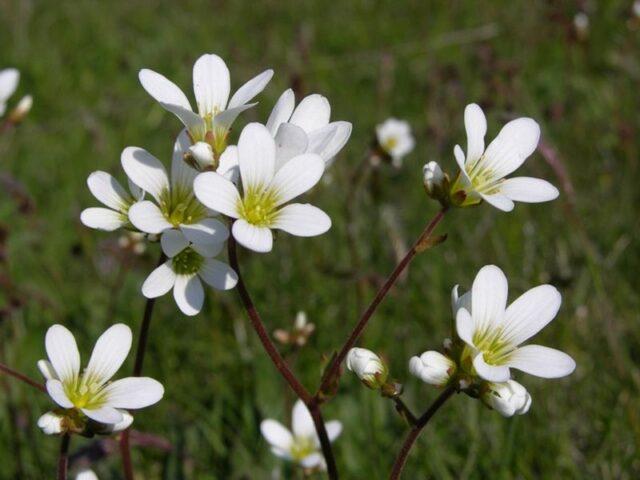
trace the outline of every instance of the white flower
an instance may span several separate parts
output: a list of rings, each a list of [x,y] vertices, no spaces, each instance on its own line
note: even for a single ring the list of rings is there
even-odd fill
[[[633,2],[632,7],[632,11],[635,17],[640,18],[640,0],[637,0]]]
[[[460,145],[455,145],[454,154],[461,171],[452,188],[451,194],[455,201],[456,194],[464,196],[461,206],[477,204],[484,200],[500,210],[511,211],[514,207],[514,201],[534,203],[549,201],[558,197],[559,192],[553,185],[541,179],[526,177],[504,178],[521,166],[537,147],[540,135],[539,125],[532,118],[518,118],[506,124],[485,150],[484,139],[487,129],[486,118],[481,108],[475,104],[471,104],[466,107],[464,117],[467,136],[467,149],[466,160]]]
[[[45,340],[46,349],[49,360],[39,360],[38,366],[46,381],[47,391],[56,404],[65,409],[72,409],[101,424],[116,425],[125,420],[125,410],[138,409],[155,404],[163,397],[164,389],[160,383],[148,377],[131,377],[109,382],[113,376],[124,362],[131,347],[132,336],[130,328],[123,324],[116,324],[104,332],[97,341],[86,369],[81,373],[80,356],[74,337],[70,331],[61,325],[54,325],[48,329]],[[51,417],[47,417],[49,421],[51,426]]]
[[[64,427],[65,416],[60,413],[51,411],[45,413],[39,418],[37,423],[38,427],[42,429],[45,434],[50,435],[57,435],[63,433]]]
[[[265,125],[276,141],[276,170],[293,157],[305,153],[316,153],[320,155],[328,166],[347,142],[351,134],[352,123],[344,121],[337,121],[329,123],[331,111],[330,104],[326,97],[318,94],[307,95],[295,108],[295,95],[292,89],[288,89],[279,97]]]
[[[346,365],[349,370],[355,373],[362,382],[370,388],[378,389],[385,384],[388,376],[388,368],[379,356],[367,349],[361,348],[352,348],[348,353],[346,360]]]
[[[445,181],[445,177],[444,173],[437,162],[431,161],[423,166],[423,182],[425,187],[428,194],[431,195],[442,189],[443,183]]]
[[[18,70],[14,68],[9,68],[0,70],[0,117],[6,112],[6,103],[16,90],[19,82],[20,74]]]
[[[399,167],[402,165],[402,159],[415,148],[415,142],[409,123],[403,120],[399,120],[394,118],[389,118],[382,123],[376,126],[376,133],[378,144],[392,159],[394,166]]]
[[[230,73],[225,63],[219,56],[212,54],[204,54],[196,61],[193,68],[193,86],[198,110],[197,114],[193,112],[190,102],[179,87],[162,75],[147,69],[139,71],[139,79],[145,90],[167,110],[175,114],[187,128],[194,142],[207,140],[218,154],[223,153],[229,128],[240,113],[257,104],[248,102],[263,90],[273,75],[273,70],[266,70],[243,85],[229,100],[230,88]]]
[[[302,401],[298,400],[295,404],[292,413],[292,431],[290,431],[279,422],[275,420],[269,419],[262,421],[260,427],[262,434],[270,445],[272,453],[279,457],[296,463],[305,468],[313,468],[326,469],[326,464],[321,451],[320,444],[311,415]],[[336,420],[326,422],[326,428],[329,439],[332,443],[339,436],[342,430],[342,424]]]
[[[574,27],[578,35],[579,36],[584,38],[588,34],[590,21],[589,17],[586,13],[581,11],[575,14],[573,21]]]
[[[468,357],[472,360],[475,371],[481,378],[493,382],[506,382],[510,377],[510,368],[514,368],[542,378],[557,378],[572,374],[576,365],[573,359],[563,352],[547,347],[536,345],[518,346],[537,333],[554,319],[561,305],[561,296],[555,287],[548,285],[541,285],[526,292],[507,307],[508,282],[504,274],[497,266],[490,265],[482,268],[475,278],[471,291],[458,298],[457,286],[453,288],[452,296],[458,336],[467,344],[462,362]]]
[[[241,133],[237,147],[240,173],[242,184],[242,196],[234,183],[215,172],[206,172],[198,175],[194,183],[195,196],[206,206],[235,219],[232,228],[233,237],[245,247],[258,252],[269,252],[272,248],[273,238],[271,229],[280,229],[297,236],[315,236],[326,232],[331,226],[331,220],[323,211],[311,205],[295,203],[284,206],[283,205],[313,187],[320,179],[326,165],[319,155],[311,153],[302,154],[291,159],[276,172],[275,168],[276,148],[274,140],[265,126],[257,123],[251,123],[246,126]]]
[[[184,160],[184,155],[191,145],[187,133],[183,131],[176,140],[172,160],[171,181],[161,161],[145,150],[137,147],[128,147],[122,152],[121,163],[130,180],[154,198],[155,203],[149,200],[136,202],[128,210],[129,219],[136,228],[146,233],[159,234],[168,229],[179,228],[190,241],[203,244],[217,244],[225,241],[228,237],[228,230],[225,225],[212,217],[218,213],[206,209],[193,194],[193,183],[198,171],[188,166]],[[222,155],[218,172],[225,175],[236,160],[235,149],[231,148]]]
[[[89,469],[84,469],[80,471],[77,473],[75,480],[99,480],[97,476],[93,470]]]
[[[226,264],[213,258],[220,253],[225,243],[220,242],[215,244],[191,242],[180,230],[168,230],[161,236],[161,246],[168,260],[153,271],[145,281],[142,287],[142,294],[148,298],[155,298],[163,295],[173,288],[174,298],[181,311],[186,315],[192,316],[200,312],[204,301],[204,292],[201,280],[217,290],[227,290],[235,287],[238,280],[236,272]]]
[[[456,365],[454,361],[438,352],[434,351],[426,351],[422,355],[411,357],[409,364],[409,369],[412,374],[426,383],[437,386],[443,386],[447,384],[449,380],[456,370]]]
[[[88,176],[87,183],[89,189],[96,199],[108,208],[98,207],[88,208],[82,211],[80,218],[82,223],[87,227],[106,231],[113,231],[126,226],[131,226],[128,216],[129,208],[136,202],[141,200],[145,193],[138,187],[129,180],[129,189],[131,193],[127,192],[115,178],[107,172],[101,171],[95,171]]]
[[[521,415],[527,413],[531,405],[531,397],[525,387],[513,380],[508,380],[507,382],[499,383],[489,383],[486,390],[482,395],[482,401],[487,405],[506,417],[510,417],[514,415]]]

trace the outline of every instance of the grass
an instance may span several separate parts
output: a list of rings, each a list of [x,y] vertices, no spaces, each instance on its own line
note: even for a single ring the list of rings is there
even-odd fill
[[[279,93],[292,84],[300,94],[319,91],[332,101],[332,118],[353,121],[353,137],[330,171],[333,181],[316,188],[311,199],[329,212],[335,225],[327,235],[309,240],[280,235],[272,255],[242,255],[243,273],[270,330],[289,327],[297,311],[304,309],[318,330],[298,357],[294,367],[309,388],[318,384],[322,359],[341,344],[362,306],[350,269],[345,205],[349,175],[370,143],[375,124],[392,115],[408,119],[416,132],[417,146],[399,171],[383,166],[354,206],[362,276],[385,276],[395,264],[392,235],[410,243],[437,208],[421,190],[421,165],[432,159],[454,172],[453,145],[465,142],[462,115],[465,104],[476,100],[489,113],[489,137],[512,115],[531,115],[542,124],[544,142],[557,152],[575,190],[575,202],[565,191],[558,202],[518,207],[509,215],[485,206],[451,213],[438,231],[449,233],[445,244],[416,258],[404,283],[381,305],[361,343],[387,356],[393,376],[405,384],[406,400],[416,411],[425,409],[438,392],[407,375],[408,357],[439,346],[452,327],[448,293],[456,282],[468,288],[478,268],[491,262],[501,266],[510,280],[512,299],[533,285],[549,281],[560,288],[564,302],[558,318],[536,340],[569,352],[578,362],[577,372],[560,382],[517,376],[533,394],[533,407],[527,416],[507,420],[462,395],[443,408],[418,443],[407,465],[406,478],[578,478],[631,479],[640,476],[640,369],[640,302],[636,292],[640,258],[638,235],[640,20],[633,20],[628,1],[588,3],[591,24],[588,38],[578,40],[571,21],[578,8],[571,2],[476,2],[351,1],[329,6],[324,2],[148,2],[0,1],[0,66],[15,66],[23,72],[18,94],[32,92],[36,104],[26,123],[0,138],[0,169],[23,184],[34,207],[20,210],[11,194],[0,197],[2,234],[0,354],[6,363],[37,378],[36,361],[44,356],[43,335],[49,325],[60,322],[76,333],[85,360],[98,334],[115,322],[139,326],[144,302],[138,288],[156,260],[157,246],[151,246],[143,257],[122,262],[114,253],[117,236],[91,231],[78,222],[81,209],[95,204],[84,183],[89,172],[102,168],[123,179],[118,156],[125,146],[140,145],[168,162],[178,123],[142,90],[135,75],[143,66],[162,72],[189,91],[192,62],[205,51],[221,54],[230,66],[233,88],[265,68],[273,67],[277,74],[254,108],[235,125],[266,118]],[[169,453],[152,448],[136,448],[133,457],[141,478],[263,479],[278,469],[293,476],[269,451],[259,432],[259,422],[268,416],[286,421],[292,399],[249,327],[235,292],[208,295],[202,315],[183,318],[169,296],[158,301],[145,370],[168,387],[164,401],[136,416],[136,428],[165,437],[174,447]],[[385,478],[406,430],[390,404],[345,374],[339,394],[326,408],[326,419],[340,419],[346,428],[335,446],[342,478]],[[0,399],[0,478],[48,478],[55,463],[58,440],[42,435],[34,422],[51,405],[47,398],[9,380]],[[539,151],[521,172],[562,184]],[[95,465],[100,478],[121,478],[118,454]],[[374,284],[363,285],[363,300],[373,297]],[[93,442],[74,438],[72,452]],[[122,372],[131,370],[131,357]]]

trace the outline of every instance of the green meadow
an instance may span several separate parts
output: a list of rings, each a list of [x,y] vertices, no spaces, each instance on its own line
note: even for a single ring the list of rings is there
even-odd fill
[[[234,140],[245,123],[266,120],[281,91],[293,87],[297,98],[316,91],[331,100],[332,120],[349,120],[354,126],[351,138],[321,183],[306,197],[331,215],[333,226],[327,234],[310,239],[279,234],[269,255],[240,251],[241,272],[270,332],[291,327],[297,312],[303,309],[317,328],[306,346],[288,357],[302,382],[314,391],[327,359],[340,345],[399,257],[439,208],[422,186],[422,166],[433,159],[455,176],[454,145],[467,146],[462,114],[467,103],[478,102],[488,115],[488,141],[512,118],[529,115],[541,124],[543,143],[517,174],[548,179],[562,191],[558,201],[540,204],[519,204],[508,214],[486,205],[450,211],[436,233],[448,235],[444,243],[419,255],[376,313],[359,344],[386,357],[393,377],[405,387],[404,399],[415,412],[424,411],[439,391],[408,374],[409,357],[441,346],[453,327],[449,293],[456,283],[466,290],[482,265],[498,264],[510,280],[510,301],[537,284],[553,283],[564,295],[560,314],[534,341],[568,352],[579,365],[571,377],[546,380],[515,372],[534,400],[529,414],[506,419],[465,395],[457,395],[430,423],[410,456],[403,479],[640,479],[640,300],[638,296],[640,172],[640,21],[627,1],[573,2],[367,1],[323,2],[176,1],[0,0],[0,68],[17,67],[22,79],[12,102],[28,92],[34,96],[33,110],[21,125],[0,134],[0,361],[38,380],[37,360],[45,358],[44,335],[50,325],[60,322],[75,333],[85,363],[99,334],[118,321],[138,331],[145,303],[139,288],[158,260],[159,244],[150,244],[143,255],[129,255],[117,246],[119,234],[90,230],[79,223],[81,209],[98,205],[85,184],[93,170],[106,170],[124,182],[119,153],[127,146],[143,147],[168,164],[180,123],[141,88],[136,74],[143,67],[160,72],[182,87],[193,103],[191,69],[202,53],[218,53],[231,70],[232,91],[268,67],[276,72],[254,108],[240,116],[231,134]],[[236,292],[208,291],[203,311],[193,319],[180,313],[170,295],[158,299],[152,323],[144,373],[165,384],[164,400],[136,414],[134,428],[148,435],[132,449],[138,479],[254,480],[303,478],[271,453],[258,428],[265,417],[288,423],[293,397],[259,343]],[[342,479],[386,479],[407,428],[390,403],[345,371],[337,396],[322,409],[326,419],[340,419],[345,429],[333,446]],[[0,479],[52,479],[60,440],[43,434],[35,423],[53,404],[49,397],[9,377],[0,377]],[[392,116],[409,121],[417,144],[399,169],[387,164],[354,175],[373,138],[376,124]],[[117,444],[108,440],[73,437],[71,474],[89,462],[101,479],[123,479]],[[576,31],[573,16],[586,8],[589,30]],[[127,376],[134,365],[132,353],[118,375]]]

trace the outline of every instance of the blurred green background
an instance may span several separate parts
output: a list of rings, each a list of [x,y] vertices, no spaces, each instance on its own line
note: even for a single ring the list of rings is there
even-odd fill
[[[640,478],[640,320],[637,288],[640,259],[638,242],[640,79],[640,19],[633,16],[631,2],[464,2],[398,1],[302,2],[123,1],[119,2],[0,0],[0,67],[19,67],[23,76],[16,96],[32,92],[35,106],[24,124],[0,136],[0,234],[0,354],[2,361],[38,379],[36,361],[44,356],[44,332],[58,322],[75,332],[85,362],[98,335],[109,325],[122,321],[137,330],[145,303],[139,287],[157,259],[159,245],[151,245],[142,257],[126,256],[117,246],[118,235],[92,231],[79,224],[80,210],[97,204],[84,184],[90,171],[102,168],[125,180],[118,161],[123,147],[141,146],[168,162],[179,122],[146,94],[137,81],[137,71],[146,66],[169,76],[191,96],[191,65],[203,53],[219,53],[230,66],[233,90],[266,67],[277,73],[254,109],[241,116],[234,134],[248,121],[265,121],[280,92],[293,85],[298,96],[319,91],[331,100],[332,118],[353,121],[353,137],[311,199],[333,218],[334,228],[322,237],[306,240],[281,234],[271,255],[242,254],[243,273],[270,330],[290,327],[298,310],[305,310],[317,329],[309,344],[296,355],[295,370],[310,389],[318,384],[323,357],[339,346],[379,282],[395,265],[398,245],[411,242],[438,207],[423,195],[421,165],[432,159],[454,172],[453,145],[466,143],[462,119],[465,104],[478,101],[489,115],[489,140],[512,116],[527,115],[541,122],[544,144],[519,173],[547,178],[563,191],[558,202],[518,206],[508,215],[487,206],[452,212],[437,231],[450,234],[445,244],[416,258],[405,281],[383,302],[360,343],[387,356],[394,377],[405,384],[407,402],[417,411],[425,409],[438,392],[408,375],[409,357],[440,346],[451,327],[449,291],[456,282],[467,288],[481,265],[497,263],[509,277],[512,299],[534,285],[550,281],[563,292],[560,315],[535,341],[569,352],[578,362],[576,373],[560,381],[544,381],[518,374],[534,398],[528,415],[507,420],[462,394],[445,407],[420,439],[406,467],[406,479]],[[181,316],[170,295],[157,302],[145,370],[167,386],[163,402],[136,415],[135,428],[165,438],[173,448],[135,447],[134,460],[140,479],[244,479],[293,478],[260,436],[259,421],[270,416],[286,423],[292,398],[249,327],[235,291],[209,294],[203,312],[193,319]],[[326,419],[340,419],[346,428],[334,446],[343,479],[386,478],[406,428],[389,403],[364,387],[350,374],[343,377],[339,394],[325,409]],[[0,383],[0,478],[51,478],[60,442],[41,433],[35,423],[52,401],[11,379]],[[399,171],[385,164],[367,179],[353,209],[352,223],[362,267],[355,270],[347,239],[347,201],[351,174],[368,147],[375,124],[393,115],[411,122],[418,145]],[[101,479],[121,478],[120,457],[115,451],[93,465]],[[588,30],[576,30],[573,17],[579,12],[588,14]],[[72,452],[93,444],[93,440],[73,439]],[[131,370],[132,355],[120,375]]]

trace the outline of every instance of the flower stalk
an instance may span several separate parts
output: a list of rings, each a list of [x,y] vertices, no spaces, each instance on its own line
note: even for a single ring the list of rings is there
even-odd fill
[[[67,433],[62,436],[59,454],[57,470],[57,480],[67,480],[68,458],[68,454],[71,436]]]
[[[33,380],[25,375],[10,368],[5,365],[0,363],[0,371],[17,379],[33,387],[38,389],[44,393],[47,393],[45,386],[42,384]]]

